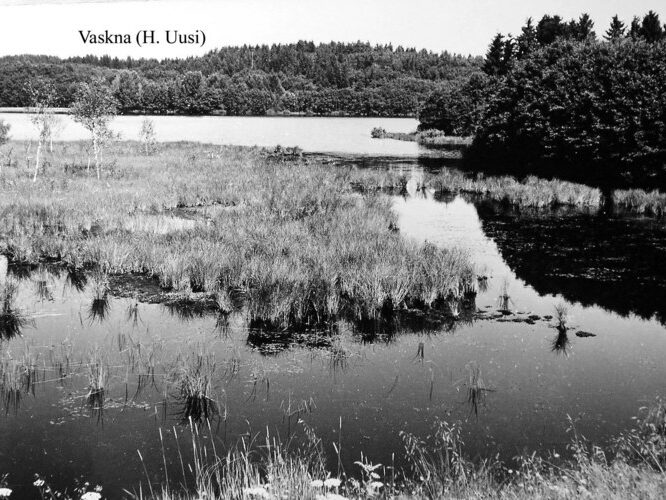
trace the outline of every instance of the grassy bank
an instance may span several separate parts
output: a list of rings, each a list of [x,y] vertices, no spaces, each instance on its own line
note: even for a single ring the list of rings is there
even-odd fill
[[[300,454],[290,454],[275,442],[267,438],[263,453],[257,456],[243,448],[214,459],[215,465],[208,468],[201,448],[194,466],[197,495],[185,496],[163,487],[162,492],[153,492],[152,496],[163,500],[179,498],[297,498],[301,499],[382,498],[420,499],[443,498],[559,499],[576,498],[663,498],[666,486],[666,406],[658,399],[652,407],[642,410],[635,428],[617,438],[610,447],[603,449],[585,440],[570,422],[571,441],[569,447],[572,458],[565,460],[555,453],[534,454],[517,457],[514,464],[508,465],[491,458],[479,462],[466,459],[459,425],[440,421],[435,425],[427,442],[403,432],[404,453],[409,465],[407,470],[396,470],[388,464],[373,464],[368,457],[360,456],[354,476],[358,479],[347,478],[344,472],[332,473],[323,462],[322,443],[312,436],[309,446]]]
[[[169,500],[220,499],[282,499],[332,500],[380,498],[409,499],[470,498],[525,499],[631,498],[654,499],[663,498],[666,487],[666,476],[663,469],[666,464],[666,409],[660,400],[643,413],[634,429],[618,437],[610,447],[602,449],[586,441],[571,424],[570,458],[565,460],[555,452],[517,456],[512,464],[505,464],[495,459],[471,461],[465,455],[459,424],[436,423],[427,443],[414,436],[402,433],[407,470],[394,468],[391,464],[374,464],[369,457],[360,456],[355,471],[333,471],[325,466],[323,455],[324,444],[311,433],[299,452],[291,452],[268,434],[264,441],[251,446],[245,441],[230,451],[222,452],[201,437],[210,429],[190,424],[189,431],[180,431],[183,442],[190,442],[193,452],[192,463],[183,464],[182,476],[155,485],[148,480],[125,491],[130,498]],[[45,480],[35,483],[42,493],[49,487]],[[148,478],[151,472],[142,464]]]
[[[344,315],[367,320],[405,306],[428,307],[440,299],[459,294],[471,277],[470,265],[460,251],[415,245],[391,230],[396,224],[387,201],[376,195],[361,196],[352,192],[348,171],[317,165],[271,159],[264,150],[235,147],[218,147],[185,143],[161,145],[159,152],[150,156],[142,155],[139,143],[121,142],[107,151],[103,178],[99,181],[86,170],[87,156],[84,143],[58,143],[35,183],[31,182],[30,169],[20,157],[0,174],[0,251],[16,262],[34,263],[54,259],[74,268],[94,267],[111,274],[135,272],[156,276],[164,288],[190,295],[200,293],[214,298],[222,309],[230,307],[230,296],[241,298],[251,318],[274,325],[317,324]],[[182,216],[177,207],[201,207]],[[12,144],[16,152],[28,148],[23,142]]]

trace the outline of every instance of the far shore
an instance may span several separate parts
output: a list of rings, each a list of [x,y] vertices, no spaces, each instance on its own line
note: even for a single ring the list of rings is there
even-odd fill
[[[171,113],[161,114],[127,113],[117,115],[119,116],[177,116],[200,117],[233,117],[256,118],[278,118],[301,117],[334,118],[365,118],[369,119],[388,118],[399,118],[416,119],[416,116],[402,115],[381,116],[377,115],[354,115],[339,113],[322,114],[301,112],[285,112],[268,113],[263,115],[229,115],[222,113],[200,114],[193,114]],[[26,107],[0,107],[0,113],[7,113],[26,114],[30,113]],[[56,114],[70,114],[70,108],[59,107],[49,109]]]

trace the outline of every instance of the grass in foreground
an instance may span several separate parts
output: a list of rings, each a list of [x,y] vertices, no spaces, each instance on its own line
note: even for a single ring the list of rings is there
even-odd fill
[[[571,426],[570,459],[564,460],[556,453],[524,455],[515,459],[515,465],[508,466],[495,459],[473,462],[466,458],[459,425],[437,422],[427,442],[403,432],[404,452],[409,468],[403,471],[381,464],[374,464],[365,456],[359,457],[353,478],[331,473],[325,466],[321,442],[309,431],[307,441],[298,453],[291,453],[275,439],[267,435],[264,443],[258,446],[243,441],[240,446],[221,454],[212,443],[206,444],[201,436],[211,431],[210,427],[190,425],[189,430],[193,455],[192,463],[182,465],[183,478],[173,478],[158,485],[147,482],[125,491],[130,498],[163,500],[226,499],[288,499],[329,500],[379,498],[410,499],[464,498],[531,499],[567,499],[590,498],[618,499],[635,498],[654,499],[663,498],[666,487],[666,408],[660,399],[650,409],[644,409],[633,430],[617,438],[612,446],[604,450],[588,442]],[[34,485],[43,493],[48,485],[39,477]],[[143,464],[148,478],[150,472]]]
[[[196,495],[180,494],[164,486],[160,492],[153,492],[150,497],[164,500],[179,498],[301,498],[305,499],[376,498],[490,498],[513,499],[542,498],[663,498],[666,488],[666,407],[660,399],[651,407],[644,410],[634,429],[618,438],[610,449],[603,450],[586,441],[571,424],[572,441],[569,446],[573,458],[564,462],[557,454],[521,456],[512,469],[494,459],[474,463],[465,457],[459,424],[437,423],[427,443],[409,434],[402,434],[409,468],[404,474],[380,464],[374,464],[362,455],[357,463],[357,479],[338,478],[326,470],[319,440],[311,436],[309,447],[298,455],[291,454],[269,438],[260,457],[243,448],[215,458],[213,467],[206,467],[205,452],[200,448],[195,463]]]
[[[410,243],[389,229],[396,225],[388,201],[377,195],[360,196],[352,191],[346,171],[312,163],[272,161],[264,150],[179,143],[162,145],[160,153],[146,157],[139,143],[127,142],[115,144],[105,157],[114,159],[101,182],[87,175],[84,143],[58,143],[46,169],[33,184],[26,164],[3,168],[0,180],[0,251],[16,262],[59,261],[74,269],[93,267],[104,273],[144,273],[157,277],[163,287],[189,296],[199,294],[211,297],[241,296],[250,319],[278,327],[322,323],[342,316],[368,320],[403,307],[427,307],[458,293],[472,277],[469,262],[461,252]],[[189,211],[187,218],[175,210],[181,207],[205,207]]]

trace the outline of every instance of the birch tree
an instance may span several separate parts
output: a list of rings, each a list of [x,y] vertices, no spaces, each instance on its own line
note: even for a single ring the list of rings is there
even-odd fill
[[[101,164],[102,150],[111,134],[108,126],[110,121],[117,113],[116,103],[111,90],[102,79],[96,79],[89,83],[82,83],[76,93],[74,102],[71,109],[74,121],[80,123],[91,133],[92,147],[94,157],[97,179],[101,178]]]
[[[33,182],[36,182],[39,170],[42,150],[47,141],[52,141],[52,136],[57,120],[53,111],[53,107],[55,103],[56,95],[55,89],[51,84],[39,82],[28,84],[26,88],[30,104],[27,110],[30,116],[30,120],[37,130],[38,135],[37,142],[37,149],[35,159],[35,166],[33,178]]]

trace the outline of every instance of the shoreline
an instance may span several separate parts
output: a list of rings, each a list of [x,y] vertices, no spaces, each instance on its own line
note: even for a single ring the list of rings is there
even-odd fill
[[[288,112],[286,113],[277,113],[258,115],[238,115],[222,113],[198,114],[172,113],[157,114],[135,113],[120,113],[116,116],[158,117],[232,117],[255,118],[334,118],[375,119],[416,119],[415,115],[364,115],[338,114],[334,113],[324,114],[297,112]],[[0,113],[15,114],[31,114],[26,108],[4,107],[0,107]],[[49,108],[55,114],[70,114],[70,108]]]

